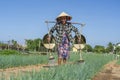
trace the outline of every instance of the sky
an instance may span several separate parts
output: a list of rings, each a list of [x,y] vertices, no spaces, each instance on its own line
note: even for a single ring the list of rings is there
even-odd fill
[[[71,22],[76,22],[83,23],[87,24],[82,28],[82,33],[86,38],[87,44],[89,44],[93,46],[97,45],[101,45],[105,46],[108,45],[109,42],[111,42],[115,44],[119,42],[120,42],[120,0],[0,0],[0,41],[6,41],[14,39],[15,40],[19,42],[17,43],[24,44],[26,38],[27,39],[33,39],[40,38],[42,39],[44,35],[48,32],[47,26],[45,22],[46,20],[51,21],[55,21],[56,17],[63,11],[72,16],[72,18]],[[78,25],[74,24],[74,26],[78,28],[79,32],[81,30],[80,25]],[[50,28],[54,26],[53,22],[47,25]]]

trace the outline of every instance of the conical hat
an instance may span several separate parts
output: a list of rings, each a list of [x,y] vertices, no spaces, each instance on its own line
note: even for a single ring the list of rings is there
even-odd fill
[[[71,16],[64,12],[63,12],[55,19],[58,21],[59,21],[61,17],[66,17],[69,22],[72,18]]]

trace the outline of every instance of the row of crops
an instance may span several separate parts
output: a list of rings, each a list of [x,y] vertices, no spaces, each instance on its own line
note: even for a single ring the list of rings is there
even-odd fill
[[[120,55],[117,61],[117,64],[120,65]]]
[[[77,64],[67,64],[55,67],[53,67],[49,69],[43,69],[39,71],[34,71],[23,74],[19,74],[18,77],[16,77],[13,75],[11,75],[10,80],[91,80],[91,79],[97,72],[103,68],[103,64],[104,65],[111,61],[112,60],[114,60],[114,55],[110,54],[103,54],[87,53],[82,53],[83,58],[85,61],[85,62],[81,64],[75,63]],[[5,55],[1,55],[0,58],[0,68],[2,69],[11,67],[20,66],[32,65],[39,64],[46,64],[48,61],[48,57],[50,56],[46,55],[8,55],[10,56]],[[79,54],[71,53],[71,54],[70,58],[68,62],[74,62],[78,60],[79,60]],[[56,60],[57,62],[57,56],[58,55],[54,54]],[[1,79],[4,80],[5,80],[5,78]]]
[[[33,55],[8,55],[10,56],[6,55],[0,55],[0,69],[3,69],[12,67],[25,66],[30,65],[43,64],[47,64],[48,60],[48,56],[39,55],[35,55],[31,54]]]

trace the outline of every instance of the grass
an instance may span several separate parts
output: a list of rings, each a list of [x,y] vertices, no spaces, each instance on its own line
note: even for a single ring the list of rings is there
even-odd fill
[[[38,72],[35,71],[27,73],[23,75],[19,75],[18,77],[11,76],[11,79],[9,80],[91,80],[91,79],[97,72],[103,68],[103,64],[104,65],[111,61],[112,59],[113,61],[113,55],[96,54],[90,54],[86,53],[88,54],[82,54],[83,56],[84,61],[85,59],[85,63],[83,64],[67,64],[52,68],[51,68],[47,70],[43,69]],[[77,61],[79,58],[79,54],[73,54],[75,53],[71,54],[71,56],[69,60],[71,62]],[[34,59],[33,57],[30,59]]]
[[[31,65],[40,64],[47,63],[48,59],[47,57],[49,56],[39,55],[0,55],[0,69],[10,68],[11,67],[24,66]]]
[[[117,60],[117,64],[120,65],[120,58]]]

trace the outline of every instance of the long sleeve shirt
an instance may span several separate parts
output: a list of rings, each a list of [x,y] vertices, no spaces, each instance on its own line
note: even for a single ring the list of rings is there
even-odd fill
[[[63,25],[64,24],[58,23],[57,22],[54,26],[54,27],[51,28],[49,34],[52,35],[53,35],[53,34],[56,30],[55,39],[56,43],[61,43],[62,42],[63,34],[64,32],[67,36],[69,41],[73,44],[72,30],[74,32],[76,36],[79,36],[80,34],[78,31],[78,29],[72,25],[72,24],[67,22],[67,23]]]

